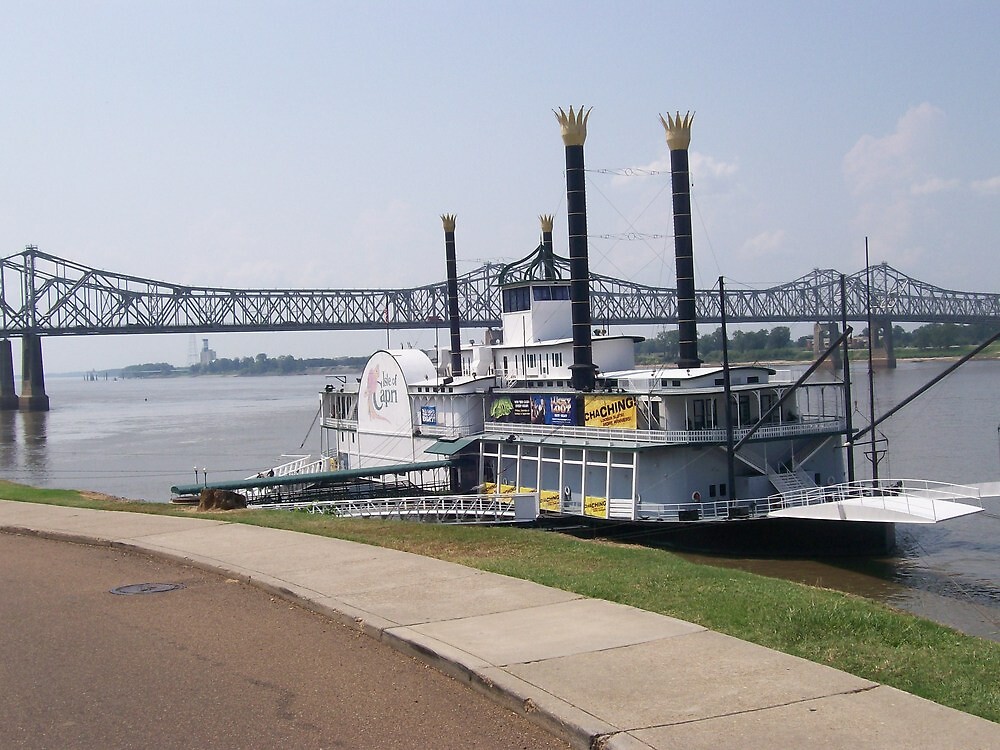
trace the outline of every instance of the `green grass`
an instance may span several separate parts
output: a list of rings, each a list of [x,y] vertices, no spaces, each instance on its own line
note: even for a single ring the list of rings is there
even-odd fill
[[[691,563],[668,551],[630,545],[582,540],[550,532],[509,528],[459,527],[391,521],[344,519],[290,512],[264,511],[235,511],[200,516],[329,536],[417,553],[683,619],[746,640],[852,673],[991,720],[1000,722],[1000,643],[973,637],[862,598],[739,571]],[[88,498],[74,491],[37,489],[0,482],[0,498],[156,514],[191,515],[193,510],[159,503],[120,502]]]

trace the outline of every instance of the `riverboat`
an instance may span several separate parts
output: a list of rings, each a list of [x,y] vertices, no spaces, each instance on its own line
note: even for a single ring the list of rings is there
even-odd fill
[[[533,252],[501,269],[496,279],[502,301],[502,330],[486,330],[479,341],[463,342],[458,313],[454,215],[443,216],[449,296],[450,346],[430,353],[415,349],[375,351],[358,379],[332,381],[322,394],[322,448],[326,468],[345,471],[413,465],[444,458],[448,463],[424,470],[436,474],[427,483],[461,494],[533,493],[541,516],[582,519],[598,524],[641,524],[681,530],[699,546],[720,539],[735,550],[740,541],[765,537],[802,540],[807,551],[818,551],[815,539],[878,550],[892,547],[894,523],[934,523],[981,510],[977,489],[927,481],[887,480],[856,481],[845,473],[845,445],[851,441],[845,381],[828,372],[795,382],[788,371],[760,365],[708,366],[697,357],[687,149],[692,116],[661,116],[671,154],[681,356],[675,367],[637,367],[634,347],[641,337],[591,329],[583,152],[589,111],[557,111],[566,150],[569,258],[554,254],[552,216],[541,216],[541,242]]]

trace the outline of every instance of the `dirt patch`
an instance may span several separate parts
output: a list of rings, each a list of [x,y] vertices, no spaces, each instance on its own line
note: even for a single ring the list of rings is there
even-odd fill
[[[111,502],[120,502],[124,503],[141,502],[132,499],[91,491],[78,491],[81,496],[90,500],[97,500]]]

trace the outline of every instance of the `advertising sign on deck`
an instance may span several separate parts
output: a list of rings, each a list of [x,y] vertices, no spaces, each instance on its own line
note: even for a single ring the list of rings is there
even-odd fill
[[[576,398],[570,395],[563,396],[547,395],[517,395],[515,396],[500,396],[493,399],[490,406],[490,416],[494,421],[508,423],[560,425],[567,426],[575,425],[577,417]]]
[[[587,395],[584,401],[584,424],[588,427],[596,427],[630,429],[637,429],[637,410],[635,396],[627,395]]]

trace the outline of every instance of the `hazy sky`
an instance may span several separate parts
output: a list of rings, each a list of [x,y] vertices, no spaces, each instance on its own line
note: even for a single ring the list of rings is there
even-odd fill
[[[6,1],[0,35],[0,253],[10,256],[28,244],[88,266],[159,280],[203,286],[349,288],[416,286],[445,278],[441,213],[457,213],[460,272],[489,259],[521,258],[538,244],[538,213],[556,213],[556,252],[567,254],[562,142],[552,108],[592,105],[586,155],[587,178],[592,270],[667,287],[674,284],[667,151],[659,113],[696,110],[691,149],[697,287],[710,288],[722,274],[730,285],[765,285],[791,280],[817,267],[853,272],[863,267],[865,235],[873,259],[945,288],[1000,292],[1000,138],[1000,3],[994,2],[552,2],[138,2]],[[43,343],[47,372],[111,367],[146,361],[186,364],[191,338],[178,336],[46,339]],[[211,335],[218,356],[360,354],[386,342],[382,335],[334,333]],[[433,333],[393,333],[393,340],[430,344]],[[621,239],[628,231],[665,236],[644,241]],[[612,174],[629,168],[663,173],[628,177]]]

